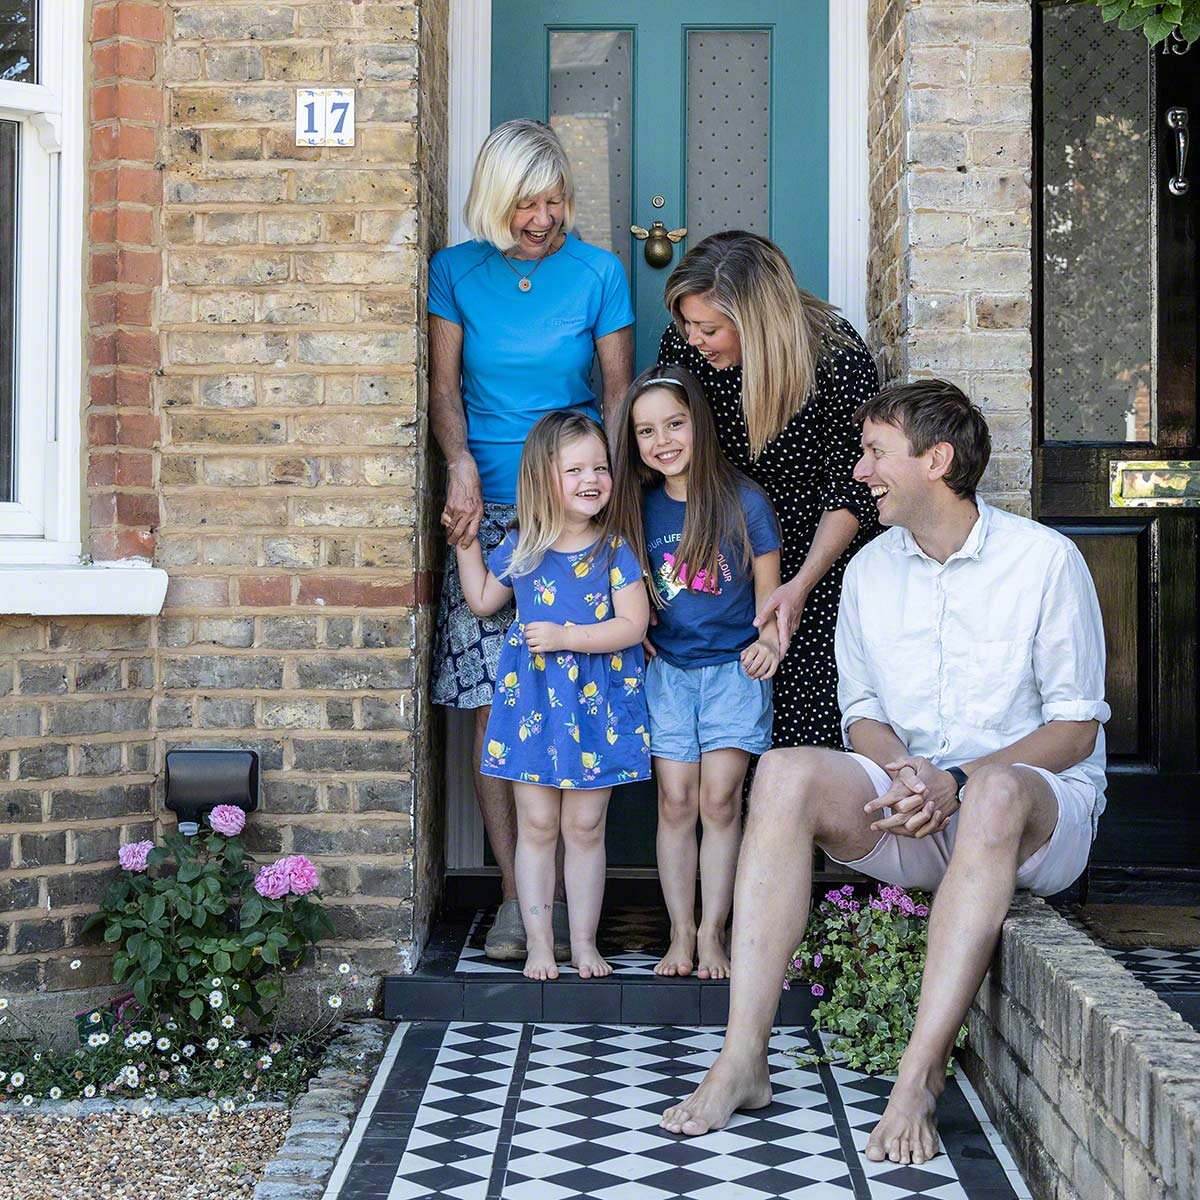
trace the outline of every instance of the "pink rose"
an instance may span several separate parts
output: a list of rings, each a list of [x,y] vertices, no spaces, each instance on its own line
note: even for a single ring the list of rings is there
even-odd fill
[[[209,816],[210,823],[213,830],[226,836],[235,836],[241,833],[246,823],[246,814],[241,808],[234,805],[225,804],[214,807]]]
[[[141,873],[146,870],[148,854],[154,849],[154,841],[146,840],[135,843],[124,845],[119,848],[118,857],[121,867],[132,872]]]
[[[277,866],[287,876],[292,894],[300,896],[315,890],[319,885],[319,874],[314,864],[305,855],[292,855],[280,860]]]
[[[257,893],[265,898],[278,899],[286,895],[289,889],[289,881],[285,872],[279,870],[280,863],[265,865],[259,869],[254,881],[254,886]]]

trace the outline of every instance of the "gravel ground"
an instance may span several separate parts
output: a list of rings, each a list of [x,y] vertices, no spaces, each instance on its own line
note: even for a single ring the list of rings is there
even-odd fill
[[[286,1135],[292,1114],[286,1109],[257,1109],[210,1118],[200,1115],[144,1118],[126,1113],[97,1114],[82,1118],[0,1116],[0,1200],[223,1200],[249,1197],[267,1162],[274,1156]]]

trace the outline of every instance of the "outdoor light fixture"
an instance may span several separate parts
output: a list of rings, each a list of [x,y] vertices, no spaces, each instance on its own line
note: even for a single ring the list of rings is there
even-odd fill
[[[166,754],[165,777],[165,801],[167,808],[176,813],[179,831],[187,837],[198,833],[202,816],[220,804],[231,804],[248,813],[257,809],[260,795],[260,759],[256,749],[173,749]]]

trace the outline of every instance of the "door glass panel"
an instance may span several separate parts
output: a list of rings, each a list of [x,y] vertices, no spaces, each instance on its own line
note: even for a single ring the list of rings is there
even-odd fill
[[[16,316],[17,162],[19,125],[10,121],[0,121],[0,502],[8,502],[14,499],[13,482],[15,430],[15,368]]]
[[[575,181],[577,231],[582,239],[616,254],[628,270],[630,263],[632,124],[632,34],[629,30],[607,31],[552,30],[550,34],[550,122],[566,149]]]
[[[0,80],[30,83],[38,83],[36,67],[36,0],[0,0]]]
[[[1043,428],[1046,440],[1105,443],[1153,440],[1150,155],[1150,52],[1143,41],[1104,22],[1095,7],[1069,6],[1044,10],[1042,49]]]
[[[689,31],[687,41],[687,221],[689,246],[694,246],[707,235],[727,229],[739,229],[769,235],[770,130],[770,35],[767,31]]]

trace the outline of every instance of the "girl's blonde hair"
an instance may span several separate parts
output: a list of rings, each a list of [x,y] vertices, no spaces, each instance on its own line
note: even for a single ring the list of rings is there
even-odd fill
[[[505,122],[493,129],[484,142],[477,157],[464,213],[465,221],[475,238],[490,243],[503,253],[517,245],[511,231],[511,222],[519,204],[545,191],[561,188],[564,202],[563,231],[572,230],[575,218],[574,187],[569,161],[558,137],[547,124],[527,119],[518,119]]]
[[[656,387],[670,391],[690,412],[692,428],[692,450],[688,469],[686,510],[671,579],[678,583],[680,569],[686,564],[692,580],[702,572],[709,581],[719,579],[719,554],[722,544],[740,546],[742,570],[750,573],[754,555],[740,493],[741,488],[761,489],[733,467],[720,448],[710,407],[696,378],[683,367],[654,365],[632,382],[613,422],[613,488],[604,533],[634,524],[641,528],[644,489],[662,485],[663,475],[644,464],[637,445],[633,410],[638,398]],[[648,555],[644,535],[632,541],[644,574],[651,582],[650,593],[655,606],[663,607]]]
[[[696,296],[725,315],[735,326],[741,343],[742,397],[752,459],[757,459],[766,447],[803,408],[815,382],[817,361],[827,340],[836,343],[845,340],[836,320],[837,308],[798,287],[785,255],[768,239],[743,231],[727,231],[709,236],[688,252],[668,278],[663,298],[681,333],[685,329],[680,304],[688,296]]]
[[[519,465],[517,489],[517,523],[518,541],[508,570],[511,576],[525,575],[536,569],[547,551],[562,534],[566,525],[565,505],[558,470],[558,459],[563,445],[587,436],[596,439],[607,457],[607,444],[602,427],[590,417],[573,410],[558,410],[545,415],[532,428],[526,440]]]

